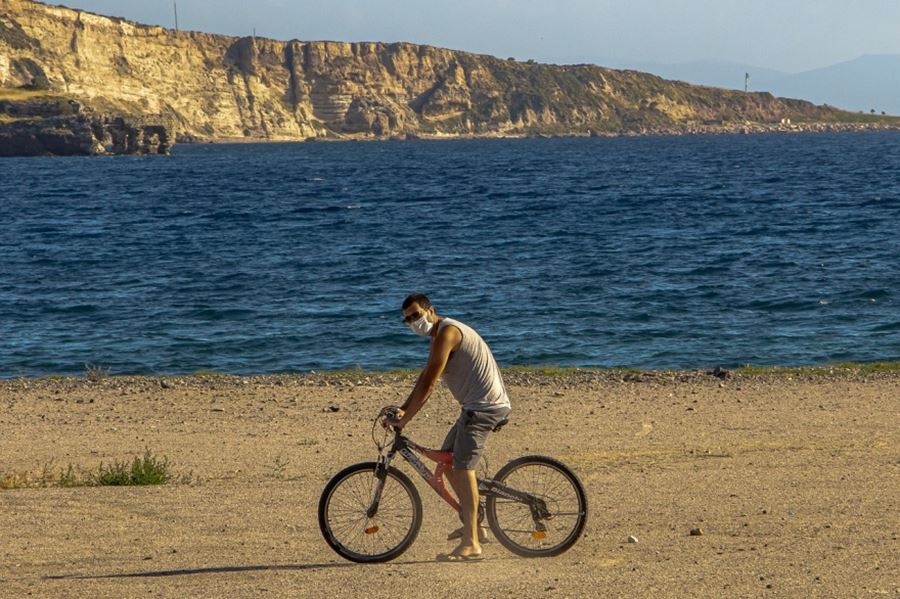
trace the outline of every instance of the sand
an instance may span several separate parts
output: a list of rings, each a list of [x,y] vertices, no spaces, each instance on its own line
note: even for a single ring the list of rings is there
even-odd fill
[[[516,557],[495,542],[485,546],[487,560],[469,564],[434,563],[435,554],[453,547],[443,538],[456,524],[455,517],[418,478],[426,518],[417,542],[397,560],[383,565],[353,565],[333,553],[321,538],[316,519],[318,496],[329,477],[344,466],[376,457],[369,433],[372,419],[382,405],[401,403],[414,381],[409,377],[359,374],[323,376],[17,379],[0,382],[0,480],[18,488],[0,490],[0,597],[323,597],[585,597],[898,597],[900,587],[900,374],[817,373],[714,376],[707,373],[571,373],[557,377],[523,373],[507,376],[514,407],[512,423],[490,439],[487,454],[491,473],[514,456],[537,453],[555,456],[575,468],[587,488],[591,515],[584,537],[560,557],[536,560]],[[35,481],[48,463],[52,472],[70,464],[87,469],[145,452],[167,457],[176,473],[193,475],[191,483],[146,487],[22,488],[23,480]],[[420,443],[439,444],[458,409],[442,388],[406,431]]]

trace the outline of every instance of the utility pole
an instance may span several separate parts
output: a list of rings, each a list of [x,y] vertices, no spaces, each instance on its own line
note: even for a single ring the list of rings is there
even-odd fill
[[[175,31],[178,32],[179,30],[178,18],[177,7],[177,2],[173,0],[173,5],[175,21]]]
[[[748,92],[749,88],[749,83],[750,77],[749,73],[746,73],[745,71],[745,93]]]

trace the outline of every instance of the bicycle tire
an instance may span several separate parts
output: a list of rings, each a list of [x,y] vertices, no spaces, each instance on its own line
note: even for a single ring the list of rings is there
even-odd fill
[[[531,455],[515,459],[503,466],[492,479],[518,491],[539,496],[544,499],[553,517],[542,521],[543,525],[552,528],[551,532],[561,537],[558,541],[540,536],[528,505],[491,495],[486,497],[487,520],[496,539],[506,548],[517,555],[525,557],[551,557],[561,554],[573,546],[583,533],[588,517],[588,505],[585,490],[577,475],[567,466],[558,460],[545,456]],[[555,487],[548,488],[549,482],[540,483],[543,470],[549,477],[555,474],[558,480]],[[514,508],[512,517],[506,515],[506,506]],[[565,522],[564,527],[553,526],[554,521]],[[504,516],[497,514],[502,505]],[[560,497],[563,491],[572,497]],[[512,528],[514,523],[522,528]],[[560,501],[567,501],[565,507]]]
[[[390,561],[405,552],[415,540],[422,524],[423,512],[420,495],[410,479],[405,474],[392,466],[388,470],[378,514],[373,518],[367,518],[366,511],[374,489],[376,462],[362,462],[344,468],[327,483],[321,495],[318,508],[318,514],[320,529],[327,544],[338,554],[348,560],[360,563],[376,563]],[[396,519],[401,528],[399,536],[382,533],[389,520]],[[389,507],[386,503],[395,497],[403,504],[399,507]]]

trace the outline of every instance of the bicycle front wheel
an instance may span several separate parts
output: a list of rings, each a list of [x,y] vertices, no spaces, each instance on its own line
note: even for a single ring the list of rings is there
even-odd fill
[[[420,496],[410,479],[396,468],[390,467],[387,471],[377,510],[370,518],[368,513],[374,497],[378,480],[375,475],[377,464],[373,462],[365,462],[349,466],[337,474],[328,482],[321,495],[318,510],[320,529],[327,543],[333,550],[346,559],[364,563],[385,562],[400,556],[414,541],[422,524],[422,506]]]
[[[486,496],[486,514],[491,530],[499,542],[512,552],[525,557],[546,557],[558,555],[570,548],[580,537],[587,522],[588,506],[585,491],[578,477],[564,464],[555,459],[543,456],[526,456],[511,461],[499,470],[493,480],[533,500],[527,503],[520,500],[494,495]]]

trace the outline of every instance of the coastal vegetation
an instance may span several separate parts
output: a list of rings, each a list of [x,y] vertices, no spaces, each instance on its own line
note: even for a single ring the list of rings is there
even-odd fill
[[[148,448],[142,456],[136,456],[131,460],[117,460],[107,463],[101,462],[95,469],[85,469],[70,463],[66,467],[56,468],[52,462],[46,463],[39,472],[0,472],[0,489],[37,488],[61,488],[107,486],[133,486],[160,485],[173,482],[184,484],[191,482],[194,473],[178,475],[174,472],[168,458],[155,455]]]

